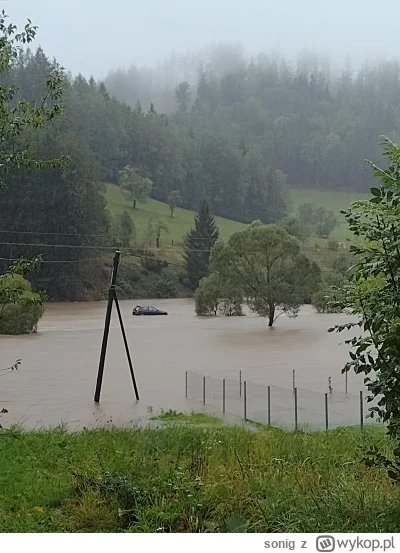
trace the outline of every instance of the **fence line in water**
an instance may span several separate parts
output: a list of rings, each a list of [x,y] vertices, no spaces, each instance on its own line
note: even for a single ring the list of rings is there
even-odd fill
[[[249,421],[296,430],[300,428],[314,430],[319,430],[347,426],[359,426],[362,431],[366,423],[377,423],[376,419],[368,418],[369,408],[376,402],[368,402],[368,395],[361,390],[358,394],[349,394],[341,392],[334,392],[329,385],[329,392],[316,392],[297,387],[293,372],[293,389],[287,389],[272,385],[265,385],[242,379],[242,371],[239,372],[238,379],[231,378],[217,378],[203,375],[190,371],[185,371],[185,397],[197,401],[205,406],[209,406],[224,414],[229,414],[239,417],[245,421]]]

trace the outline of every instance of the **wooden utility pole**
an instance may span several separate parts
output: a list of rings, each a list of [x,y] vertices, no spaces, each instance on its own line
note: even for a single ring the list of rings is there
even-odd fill
[[[107,306],[101,351],[98,372],[94,399],[95,403],[99,403],[103,378],[106,355],[112,310],[113,302],[115,301],[116,306],[121,330],[132,380],[136,398],[139,401],[139,395],[130,354],[122,317],[115,289],[118,269],[121,253],[117,250],[114,255],[113,266],[110,285],[108,295],[108,302]]]

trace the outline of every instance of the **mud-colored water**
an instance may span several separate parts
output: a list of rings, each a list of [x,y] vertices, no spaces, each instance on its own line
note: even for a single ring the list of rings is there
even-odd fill
[[[328,376],[332,378],[332,386],[337,390],[344,391],[344,378],[341,374],[341,369],[347,360],[347,346],[339,345],[346,336],[326,332],[329,327],[348,319],[343,315],[317,315],[311,307],[304,307],[297,319],[281,317],[274,329],[268,329],[264,320],[252,315],[239,318],[200,318],[195,316],[192,300],[155,300],[152,305],[168,311],[168,317],[132,317],[131,312],[138,301],[120,301],[140,393],[140,401],[136,403],[116,314],[113,313],[100,406],[96,406],[93,400],[103,329],[106,304],[102,302],[78,304],[48,304],[37,334],[17,337],[0,336],[0,368],[6,367],[21,359],[20,370],[12,373],[0,373],[0,406],[9,409],[4,421],[16,421],[29,427],[52,426],[64,423],[73,428],[105,423],[111,420],[115,424],[127,424],[147,416],[149,408],[187,410],[196,405],[184,398],[185,369],[210,376],[238,378],[239,369],[243,371],[243,379],[290,389],[292,385],[292,370],[296,369],[296,386],[320,392],[327,389]],[[357,393],[360,386],[360,378],[349,374],[349,389]]]

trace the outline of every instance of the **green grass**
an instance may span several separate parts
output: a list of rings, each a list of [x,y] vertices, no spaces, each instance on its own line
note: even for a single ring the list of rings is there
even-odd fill
[[[160,420],[166,422],[174,422],[190,424],[198,425],[211,424],[218,424],[222,421],[217,417],[211,416],[207,414],[203,413],[197,413],[193,412],[190,414],[174,411],[176,410],[169,410],[167,411],[162,411],[159,415],[151,417],[150,421],[151,420]]]
[[[364,435],[352,428],[318,433],[292,433],[271,429],[250,432],[238,427],[170,425],[160,430],[142,429],[105,429],[69,434],[63,431],[36,432],[2,431],[0,435],[0,532],[112,532],[222,532],[239,530],[251,532],[398,532],[400,528],[400,489],[392,483],[383,469],[367,469],[362,460],[364,454],[374,443],[383,452],[391,452],[391,444],[380,430],[365,429]]]
[[[337,217],[340,225],[334,229],[329,238],[339,240],[343,240],[352,236],[351,232],[349,231],[343,215],[339,211],[348,209],[353,202],[364,198],[367,196],[361,193],[341,192],[328,191],[308,189],[290,188],[290,197],[292,204],[292,213],[295,214],[299,205],[306,203],[312,203],[319,207],[323,207],[334,212]]]
[[[171,220],[168,205],[158,201],[150,199],[145,203],[137,203],[137,209],[132,209],[132,202],[126,198],[118,186],[111,184],[106,184],[106,197],[109,210],[114,215],[128,210],[135,224],[137,233],[137,239],[139,243],[145,241],[148,221],[151,217],[155,221],[160,219],[167,224],[170,234],[163,233],[162,240],[163,245],[171,245],[172,239],[176,245],[181,243],[189,229],[193,226],[194,212],[185,209],[177,208]],[[352,202],[366,197],[359,193],[326,191],[319,190],[290,188],[290,197],[292,204],[292,213],[296,212],[298,206],[304,203],[313,203],[319,207],[323,207],[333,211],[341,224],[331,233],[331,239],[342,240],[352,237],[343,218],[339,211],[349,208]],[[241,223],[219,217],[215,217],[220,229],[221,236],[226,240],[233,233],[246,227]]]
[[[175,244],[181,243],[187,233],[194,224],[194,212],[184,209],[176,208],[172,219],[171,219],[168,205],[158,201],[151,199],[144,203],[138,203],[136,209],[132,209],[132,202],[128,200],[118,186],[111,184],[106,184],[106,198],[108,208],[113,215],[121,213],[125,210],[129,212],[135,224],[138,243],[142,242],[146,239],[147,227],[149,219],[152,218],[154,222],[160,219],[169,227],[169,235],[163,232],[161,242],[165,245],[171,245],[172,239]],[[233,233],[245,227],[244,224],[219,217],[216,217],[216,221],[219,227],[221,237],[227,239]]]

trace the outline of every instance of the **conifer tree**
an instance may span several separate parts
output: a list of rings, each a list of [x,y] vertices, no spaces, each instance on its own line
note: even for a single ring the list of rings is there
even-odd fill
[[[219,230],[207,200],[201,200],[198,212],[195,217],[195,226],[190,230],[185,239],[185,252],[184,254],[189,285],[194,290],[196,289],[200,280],[204,277],[208,275],[208,270],[211,251],[219,236]]]

